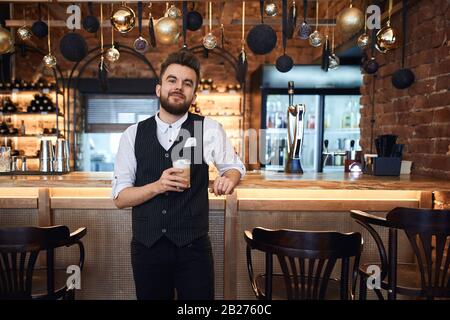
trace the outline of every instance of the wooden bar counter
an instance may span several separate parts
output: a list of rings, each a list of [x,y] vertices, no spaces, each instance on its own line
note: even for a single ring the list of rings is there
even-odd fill
[[[450,181],[442,179],[425,176],[409,175],[402,175],[398,177],[385,177],[354,173],[306,173],[301,175],[259,171],[257,172],[248,172],[240,184],[238,188],[257,188],[274,189],[279,188],[283,189],[288,188],[325,189],[343,189],[374,190],[391,189],[412,190],[433,191],[437,190],[450,191]],[[62,175],[19,175],[15,176],[5,175],[0,176],[0,188],[8,187],[110,187],[112,177],[112,173],[108,172],[97,173],[85,172],[73,172]]]
[[[343,232],[356,231],[362,232],[365,242],[362,261],[377,259],[376,249],[370,238],[349,216],[349,210],[358,209],[381,215],[398,206],[428,208],[433,208],[435,194],[450,193],[450,181],[422,176],[379,177],[359,174],[329,173],[307,173],[300,175],[278,173],[248,172],[232,196],[216,197],[210,194],[210,234],[214,249],[216,282],[216,299],[253,299],[247,273],[243,235],[244,230],[260,226],[272,228],[282,228],[316,230],[335,230]],[[129,244],[131,239],[131,209],[118,210],[110,197],[112,173],[94,173],[74,172],[58,176],[0,176],[0,226],[48,225],[65,224],[72,230],[86,225],[88,232],[83,241],[86,247],[86,263],[82,275],[82,289],[77,294],[77,299],[135,299],[134,286],[130,262]],[[70,249],[57,254],[57,264],[66,265],[76,260],[76,251]],[[400,239],[399,253],[406,262],[412,259],[411,251],[407,249],[407,239]],[[255,256],[256,264],[255,272],[261,272],[264,265],[262,256]]]

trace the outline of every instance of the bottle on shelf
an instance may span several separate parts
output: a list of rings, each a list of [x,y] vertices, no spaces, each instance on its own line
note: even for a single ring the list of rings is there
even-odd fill
[[[324,119],[324,127],[325,129],[329,129],[330,127],[331,118],[330,113],[326,113]]]
[[[3,101],[3,106],[2,111],[5,113],[13,113],[17,111],[17,109],[13,102],[12,101],[9,97],[6,97]]]
[[[315,115],[309,115],[308,118],[307,125],[307,129],[315,129]]]
[[[280,166],[284,166],[285,155],[286,141],[285,139],[282,139],[280,144],[279,155],[279,164]]]
[[[341,127],[344,129],[347,128],[351,128],[351,114],[349,112],[345,112],[342,118],[342,123]]]
[[[275,114],[275,128],[282,128],[282,118],[280,113],[278,112],[276,113]]]
[[[30,86],[30,85],[27,81],[23,80],[21,80],[21,86],[23,90],[27,90],[31,89]]]
[[[15,79],[14,81],[13,88],[16,89],[20,89],[21,87],[21,83],[19,79]]]
[[[0,126],[0,134],[3,135],[7,134],[9,133],[9,129],[7,124],[4,120]]]
[[[270,135],[268,135],[266,136],[267,146],[267,154],[270,161],[272,150],[272,148]]]
[[[21,120],[20,132],[21,136],[25,136],[26,134],[26,127],[24,123],[24,120]]]
[[[269,114],[268,119],[267,128],[273,128],[274,126],[273,115],[271,114]]]

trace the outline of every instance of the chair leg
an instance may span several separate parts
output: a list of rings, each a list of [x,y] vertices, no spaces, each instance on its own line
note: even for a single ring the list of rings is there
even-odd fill
[[[374,292],[375,292],[379,300],[385,300],[380,289],[375,289],[374,287]]]
[[[366,300],[367,298],[367,293],[366,278],[362,276],[360,277],[359,294],[359,300]]]
[[[65,294],[63,299],[66,300],[75,300],[75,289],[69,289],[71,290],[67,290]]]

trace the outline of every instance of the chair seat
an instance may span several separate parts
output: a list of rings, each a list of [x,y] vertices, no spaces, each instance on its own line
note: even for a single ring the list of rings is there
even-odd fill
[[[43,268],[36,268],[33,273],[32,285],[33,291],[32,289],[32,294],[34,299],[44,298],[45,295],[47,295],[47,269]],[[54,273],[54,280],[55,290],[58,296],[62,297],[67,289],[66,282],[70,274],[67,274],[65,269],[59,269],[55,268]]]
[[[285,282],[284,278],[282,274],[273,274],[272,287],[272,300],[286,300],[287,298]],[[325,300],[340,300],[340,281],[336,279],[329,279],[327,289],[325,296]],[[259,288],[265,293],[265,278],[266,280],[265,274],[259,274],[256,278],[256,283]],[[308,285],[305,286],[305,291],[307,291]],[[315,278],[312,279],[314,284]],[[300,276],[299,278],[299,284],[300,282]]]
[[[414,289],[420,291],[421,286],[420,271],[418,265],[413,263],[397,263],[397,286],[403,288]],[[371,265],[375,265],[381,268],[381,265],[376,263],[368,263],[360,265],[360,272],[367,274],[365,270]],[[387,276],[382,283],[383,287],[387,287],[388,283],[387,282]]]

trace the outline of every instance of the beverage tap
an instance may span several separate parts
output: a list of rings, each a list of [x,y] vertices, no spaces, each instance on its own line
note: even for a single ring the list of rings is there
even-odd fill
[[[300,104],[294,105],[294,82],[289,80],[288,85],[289,105],[287,111],[287,124],[288,133],[287,131],[288,138],[288,158],[286,162],[285,168],[285,172],[290,173],[303,173],[301,162],[302,149],[304,133],[304,117],[306,110],[305,104]]]

